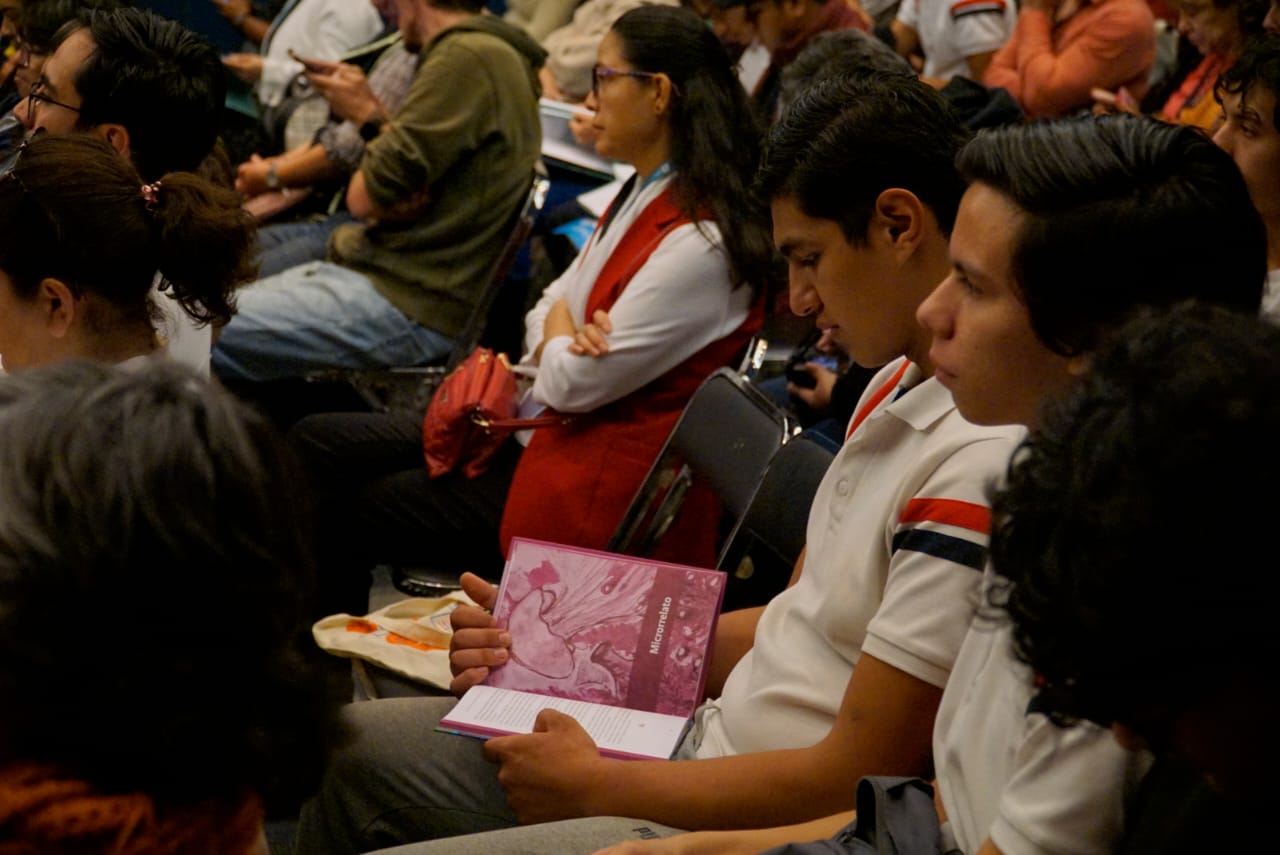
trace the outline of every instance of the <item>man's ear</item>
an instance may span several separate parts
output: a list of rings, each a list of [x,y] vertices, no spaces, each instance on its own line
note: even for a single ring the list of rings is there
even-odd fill
[[[921,242],[926,224],[926,213],[924,205],[914,193],[900,188],[890,188],[883,191],[875,201],[870,229],[880,235],[892,246],[909,256]]]
[[[37,294],[48,332],[54,338],[62,339],[67,336],[75,323],[77,315],[81,310],[81,306],[73,291],[66,283],[54,278],[46,278],[41,281]]]
[[[92,131],[106,141],[117,153],[126,158],[131,158],[130,136],[127,129],[124,125],[117,123],[105,123],[94,126]]]

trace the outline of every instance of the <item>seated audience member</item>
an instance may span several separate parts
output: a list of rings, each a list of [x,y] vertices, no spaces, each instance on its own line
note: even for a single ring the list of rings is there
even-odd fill
[[[422,57],[405,102],[393,116],[370,115],[369,143],[346,191],[347,210],[361,222],[337,227],[329,242],[329,260],[300,265],[258,281],[238,295],[239,313],[220,336],[213,353],[213,370],[223,381],[256,382],[299,377],[312,368],[420,365],[447,355],[508,235],[509,223],[527,196],[540,149],[536,69],[546,54],[525,33],[481,12],[482,0],[399,0],[398,21],[405,49]]]
[[[864,396],[846,441],[814,498],[805,554],[797,564],[790,587],[765,607],[725,613],[718,622],[708,696],[674,762],[604,760],[574,719],[544,711],[535,734],[494,739],[483,745],[430,730],[451,704],[442,699],[356,704],[348,712],[359,736],[329,776],[320,796],[303,810],[301,851],[347,852],[419,838],[570,817],[593,818],[496,832],[498,836],[424,844],[423,852],[504,851],[583,853],[610,842],[685,828],[743,827],[807,819],[851,806],[850,782],[871,771],[920,775],[928,769],[933,715],[967,624],[985,553],[986,483],[1001,471],[1021,431],[975,427],[962,419],[930,371],[927,332],[915,321],[916,308],[948,270],[947,240],[963,185],[953,163],[964,133],[937,93],[911,75],[881,80],[826,79],[803,94],[769,137],[760,182],[772,205],[774,239],[789,262],[792,310],[815,318],[860,364],[885,366]],[[455,612],[454,689],[459,695],[505,661],[510,637],[486,613],[469,607]],[[473,576],[463,576],[465,588],[483,605],[492,604],[496,591]]]
[[[1172,312],[1137,318],[1100,353],[1074,393],[1048,412],[996,498],[997,528],[992,561],[1002,580],[990,597],[1008,614],[1016,654],[1038,678],[1038,706],[1060,723],[1086,721],[1109,727],[1122,744],[1180,757],[1198,769],[1229,802],[1243,803],[1252,833],[1266,835],[1269,784],[1280,755],[1274,724],[1280,710],[1276,695],[1262,679],[1280,651],[1275,622],[1267,607],[1271,589],[1251,539],[1222,536],[1239,528],[1238,510],[1226,497],[1254,494],[1256,484],[1275,469],[1274,436],[1280,425],[1280,331],[1207,306],[1185,305]],[[1235,853],[1265,848],[1265,835],[1239,841],[1239,826],[1211,828],[1210,848]],[[1240,568],[1228,584],[1206,584],[1206,568]]]
[[[260,54],[232,53],[222,57],[223,64],[241,80],[252,86],[261,108],[261,117],[268,143],[274,145],[273,153],[284,146],[284,129],[296,101],[289,103],[290,85],[304,70],[302,64],[291,57],[290,52],[307,59],[335,60],[357,46],[369,42],[382,32],[385,25],[374,4],[366,0],[291,0],[269,25],[253,15],[249,0],[211,0],[226,19],[260,47]]]
[[[88,135],[55,136],[40,133],[26,142],[10,175],[0,181],[0,285],[5,309],[0,334],[0,356],[7,371],[70,358],[91,358],[120,363],[165,350],[156,326],[153,281],[158,273],[175,303],[198,322],[224,319],[232,315],[234,287],[252,277],[253,223],[240,207],[235,194],[188,173],[167,173],[159,180],[148,183],[104,141]]]
[[[677,0],[585,0],[574,12],[571,22],[546,36],[541,42],[547,52],[546,63],[538,73],[545,95],[550,98],[577,103],[583,102],[591,90],[593,83],[592,70],[601,41],[621,15],[632,9],[652,2],[662,5],[678,5]]]
[[[1125,89],[1140,101],[1147,89],[1147,77],[1155,56],[1154,17],[1145,0],[1025,0],[1020,6],[1017,23],[1009,40],[993,56],[981,82],[990,87],[1001,87],[1009,91],[1030,118],[1059,117],[1091,105],[1091,90],[1097,88],[1112,90]]]
[[[522,536],[595,548],[604,548],[691,394],[708,374],[736,358],[762,320],[756,295],[772,270],[772,254],[764,221],[743,180],[754,166],[760,133],[722,47],[690,10],[654,6],[634,10],[621,17],[601,44],[593,104],[602,152],[633,165],[637,173],[617,197],[589,245],[526,316],[524,366],[535,375],[524,409],[572,414],[571,424],[534,431],[526,447],[509,438],[488,470],[474,479],[458,471],[432,480],[422,462],[422,418],[409,415],[332,414],[304,419],[293,433],[321,488],[334,542],[324,552],[326,578],[342,610],[362,612],[368,566],[387,560],[498,574],[510,537]],[[713,563],[715,528],[692,527],[693,540],[676,538],[690,562]]]
[[[0,848],[8,852],[155,855],[265,855],[263,811],[283,812],[314,788],[337,730],[337,716],[308,643],[305,601],[312,581],[305,527],[295,509],[296,466],[262,420],[184,367],[172,363],[129,372],[99,363],[77,360],[0,378],[0,690],[6,698],[0,716]]]
[[[1248,42],[1262,33],[1262,19],[1268,7],[1268,0],[1177,0],[1178,28],[1201,55],[1201,61],[1187,72],[1155,114],[1166,121],[1197,126],[1211,133],[1219,127],[1223,118],[1221,105],[1214,97],[1214,85],[1238,58]],[[1136,110],[1130,94],[1101,91],[1093,95],[1103,109]]]
[[[30,88],[39,80],[44,64],[59,42],[58,34],[62,27],[88,9],[111,9],[121,5],[117,0],[96,0],[92,3],[81,0],[32,0],[23,4],[18,15],[15,42],[14,99],[3,108],[8,112],[29,94]],[[8,115],[5,120],[16,122],[16,117]]]
[[[749,7],[759,42],[770,52],[770,64],[752,92],[753,100],[766,122],[771,123],[779,117],[779,101],[782,71],[794,61],[815,36],[823,32],[851,29],[871,31],[871,19],[856,0],[754,0]]]
[[[367,138],[377,138],[382,123],[379,118],[394,115],[402,106],[417,68],[418,57],[398,42],[387,48],[373,65],[367,78],[358,66],[342,62],[324,66],[325,70],[307,75],[316,90],[329,102],[332,118],[311,142],[277,156],[264,158],[256,155],[238,166],[235,188],[252,201],[246,207],[253,212],[275,205],[297,203],[299,196],[309,195],[316,184],[332,193],[331,183],[346,180],[359,168]],[[261,259],[260,276],[272,276],[294,266],[326,258],[329,236],[337,226],[354,221],[344,208],[322,220],[265,225],[259,232]]]
[[[142,9],[120,8],[91,11],[60,32],[61,40],[46,61],[37,84],[14,111],[30,133],[39,130],[53,135],[84,131],[105,139],[119,154],[131,160],[145,183],[153,182],[173,171],[195,172],[214,159],[226,84],[217,51],[209,42],[179,24]],[[159,327],[170,355],[207,374],[212,334],[209,325],[174,303],[164,291],[157,291],[157,305],[164,316]],[[216,324],[226,323],[227,316],[214,310],[210,316]]]
[[[769,64],[769,50],[758,40],[747,0],[713,0],[709,14],[709,18],[713,30],[737,64],[739,78],[747,92],[753,92]]]
[[[1268,34],[1253,43],[1219,81],[1215,94],[1222,105],[1225,120],[1213,140],[1231,155],[1244,176],[1251,197],[1263,220],[1267,233],[1269,275],[1262,303],[1262,316],[1280,323],[1280,100],[1280,35]]]
[[[923,55],[922,76],[940,86],[956,75],[981,82],[995,52],[1004,45],[1012,33],[1017,19],[1017,10],[1015,0],[903,0],[891,27],[896,51],[904,57]]]
[[[0,0],[0,111],[7,112],[16,101],[15,83],[14,78],[18,62],[17,52],[20,47],[19,32],[19,21],[22,5],[21,0]]]
[[[1237,169],[1196,131],[1134,116],[1018,126],[980,134],[960,154],[959,167],[971,184],[961,202],[951,240],[952,272],[919,308],[918,318],[933,337],[929,355],[961,414],[975,423],[1040,425],[1041,409],[1070,394],[1098,347],[1140,306],[1166,306],[1190,297],[1211,300],[1239,314],[1255,314],[1261,293],[1264,249],[1262,229]],[[1014,661],[1008,627],[978,616],[965,638],[937,713],[932,740],[939,823],[945,822],[943,850],[975,855],[1112,855],[1129,828],[1127,811],[1150,757],[1123,752],[1107,732],[1097,726],[1059,729],[1031,702],[1037,690],[1032,675]],[[705,833],[619,847],[608,855],[692,855],[696,853],[755,853],[769,845],[828,836],[854,817],[845,813],[805,825],[731,833]],[[1222,252],[1190,260],[1166,253],[1168,242],[1198,239],[1220,246]],[[1047,615],[1073,595],[1036,590],[1035,600]],[[1079,643],[1079,632],[1058,621],[1054,643]],[[1024,543],[1028,567],[1041,560],[1046,540]],[[840,838],[798,852],[852,852]],[[1054,501],[1039,507],[1046,521],[1061,513],[1061,487]],[[1130,257],[1120,258],[1109,248],[1117,242],[1133,249]],[[1153,435],[1150,429],[1133,433],[1135,442]],[[875,816],[875,825],[893,821],[893,816]],[[1009,531],[1024,537],[1015,520]]]
[[[219,128],[219,115],[225,95],[225,82],[216,49],[206,40],[180,25],[141,8],[94,9],[59,31],[57,45],[46,61],[29,97],[14,109],[30,133],[39,130],[55,135],[84,131],[100,136],[131,161],[145,179],[153,180],[170,171],[195,171],[214,148]]]
[[[1264,29],[1270,32],[1280,32],[1280,0],[1271,0],[1267,13],[1264,18],[1263,23]]]

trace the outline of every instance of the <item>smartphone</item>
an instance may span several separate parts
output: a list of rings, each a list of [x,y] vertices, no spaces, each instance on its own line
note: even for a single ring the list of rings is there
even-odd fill
[[[291,47],[287,52],[290,57],[304,66],[305,70],[312,73],[325,74],[332,72],[334,64],[329,62],[304,58],[296,53]]]
[[[785,374],[788,381],[799,388],[806,389],[810,389],[816,387],[817,379],[814,375],[803,368],[803,363],[797,363],[792,365],[788,365],[785,370]]]

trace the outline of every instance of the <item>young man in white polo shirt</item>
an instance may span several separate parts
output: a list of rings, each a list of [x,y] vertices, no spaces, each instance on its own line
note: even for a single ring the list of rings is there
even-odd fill
[[[692,828],[739,827],[812,818],[851,805],[852,793],[840,785],[872,770],[922,775],[928,768],[934,712],[970,617],[987,543],[986,485],[1002,471],[1021,430],[975,427],[959,417],[945,389],[929,377],[928,334],[915,320],[916,308],[948,270],[947,239],[962,186],[953,161],[964,134],[936,92],[915,78],[882,81],[824,80],[800,97],[771,136],[760,185],[772,201],[775,240],[790,264],[792,308],[817,319],[859,361],[870,366],[888,363],[857,408],[848,439],[813,501],[806,550],[789,589],[764,608],[722,615],[715,642],[710,695],[675,763],[604,760],[576,721],[544,711],[535,734],[492,739],[484,747],[430,730],[450,705],[429,700],[359,704],[350,711],[358,740],[336,760],[320,796],[303,811],[299,851],[347,851],[532,821],[596,817],[414,847],[425,852],[503,851],[585,853],[611,842]],[[477,610],[458,611],[454,690],[460,694],[504,661],[511,638]],[[469,579],[468,590],[483,605],[493,591]]]
[[[1138,117],[1019,125],[980,135],[959,154],[959,169],[971,183],[960,205],[951,239],[952,272],[920,306],[918,316],[933,337],[929,353],[937,379],[951,391],[960,414],[978,424],[1039,424],[1041,408],[1068,393],[1107,333],[1139,306],[1172,304],[1191,297],[1212,301],[1246,315],[1256,313],[1264,275],[1265,237],[1240,175],[1227,158],[1196,130]],[[1112,855],[1127,828],[1127,810],[1150,758],[1124,751],[1107,731],[1091,724],[1062,729],[1038,711],[1032,674],[1013,658],[1008,624],[991,619],[990,608],[968,630],[938,710],[932,750],[944,849],[971,855]],[[758,852],[771,844],[829,836],[853,817],[845,814],[798,826],[733,833],[705,834],[613,850],[608,855],[669,855]],[[1197,240],[1211,241],[1222,252],[1191,259],[1171,256],[1164,248]],[[1019,536],[1017,524],[1005,531],[997,504],[993,539]],[[1006,592],[989,577],[988,594],[998,603]],[[847,851],[837,843],[798,853]],[[1058,599],[1037,603],[1044,614],[1052,614]],[[1047,504],[1041,514],[1052,519],[1063,509]],[[1110,250],[1115,243],[1131,249],[1123,259]]]

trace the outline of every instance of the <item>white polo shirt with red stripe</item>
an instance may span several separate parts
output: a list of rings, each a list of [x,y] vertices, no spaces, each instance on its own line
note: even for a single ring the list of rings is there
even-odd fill
[[[971,77],[966,57],[998,50],[1011,37],[1017,18],[1017,8],[1014,0],[903,0],[896,15],[899,21],[917,32],[924,57],[923,75],[945,80],[957,75]]]
[[[1023,429],[978,427],[962,420],[945,388],[902,359],[883,368],[869,385],[856,411],[849,437],[818,488],[809,516],[805,565],[799,581],[768,604],[757,627],[754,646],[731,672],[721,697],[705,706],[698,718],[699,758],[812,745],[824,737],[834,722],[853,668],[863,651],[933,686],[944,687],[971,619],[987,547],[990,518],[986,486],[1003,474]]]

